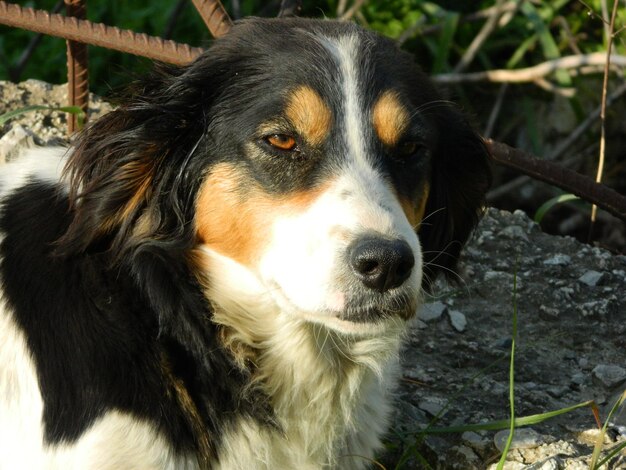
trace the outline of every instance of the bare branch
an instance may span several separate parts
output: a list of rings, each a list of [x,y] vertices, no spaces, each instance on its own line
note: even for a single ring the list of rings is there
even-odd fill
[[[368,0],[355,0],[354,4],[340,17],[341,20],[346,21],[351,19],[360,9],[366,2]]]
[[[398,46],[402,44],[419,32],[422,36],[434,34],[440,31],[443,27],[441,23],[425,26],[426,21],[426,17],[422,16],[401,34],[397,40]],[[483,10],[463,16],[459,19],[459,23],[463,23],[480,21],[486,18],[490,18],[498,7],[493,6]],[[519,0],[510,0],[503,5],[499,7],[502,11],[501,20],[499,24],[502,28],[504,20],[509,18],[509,16],[505,18],[504,15],[508,15],[513,15],[517,9],[520,2]]]
[[[583,133],[587,131],[591,125],[595,123],[600,115],[601,110],[601,106],[599,106],[591,112],[586,119],[582,122],[571,132],[569,136],[565,139],[554,149],[552,153],[546,156],[546,160],[555,160],[562,156],[580,137]],[[486,197],[490,200],[497,199],[531,180],[528,176],[519,176],[511,181],[491,190]],[[624,83],[607,98],[607,107],[611,106],[617,100],[626,93],[626,83]]]
[[[501,110],[505,95],[509,85],[505,83],[500,86],[496,99],[495,103],[490,114],[484,133],[485,136],[489,137],[491,136]]]
[[[491,33],[497,29],[499,20],[504,12],[505,0],[497,0],[496,3],[495,8],[492,13],[487,19],[482,28],[474,38],[459,61],[454,69],[454,73],[459,73],[466,69],[470,65],[478,51],[491,34]]]
[[[568,98],[571,98],[576,95],[576,89],[572,87],[562,87],[558,86],[547,80],[543,78],[539,78],[535,80],[534,79],[533,83],[546,91]]]
[[[531,82],[544,77],[560,69],[579,69],[589,66],[600,66],[604,65],[607,59],[606,53],[600,52],[582,55],[573,55],[547,61],[531,67],[512,70],[499,69],[480,72],[460,74],[456,73],[443,74],[435,75],[432,77],[436,82],[444,84],[451,84],[486,81],[500,83],[518,83]],[[626,67],[626,56],[614,54],[610,56],[610,60],[613,65],[621,67]]]
[[[613,41],[613,34],[618,4],[618,0],[614,0],[610,23],[608,28],[607,39],[608,43],[607,46],[606,59],[603,80],[601,107],[600,120],[601,118],[601,128],[600,147],[596,179],[596,183],[601,183],[605,161],[606,139],[606,115],[607,99],[608,81],[611,58],[611,53]],[[591,223],[590,236],[597,214],[597,206],[594,204],[591,211]]]
[[[344,13],[346,9],[347,5],[347,0],[339,0],[337,7],[336,14],[337,17],[341,17]]]
[[[488,139],[486,143],[495,162],[514,169],[533,178],[556,186],[581,198],[599,206],[622,220],[626,222],[626,197],[606,186],[595,182],[589,177],[579,174],[556,163],[534,157],[523,151],[510,147],[505,144]]]

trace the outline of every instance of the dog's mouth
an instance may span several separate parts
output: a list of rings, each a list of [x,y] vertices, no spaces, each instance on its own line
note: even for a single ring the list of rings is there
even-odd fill
[[[325,308],[318,311],[308,311],[297,306],[277,284],[272,290],[274,299],[283,311],[309,322],[321,325],[345,334],[356,335],[379,335],[404,324],[415,315],[419,301],[419,296],[412,294],[408,289],[394,294],[379,295],[368,297],[353,297],[340,309]]]
[[[414,316],[417,308],[418,300],[417,296],[412,294],[407,290],[403,290],[390,296],[389,294],[379,295],[371,299],[353,299],[339,315],[339,318],[345,321],[350,321],[354,323],[374,323],[379,321],[393,318],[397,318],[407,320]]]

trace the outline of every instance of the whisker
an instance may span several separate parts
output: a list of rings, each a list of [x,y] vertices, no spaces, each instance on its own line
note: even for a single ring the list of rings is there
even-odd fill
[[[426,111],[440,107],[444,107],[457,106],[452,101],[446,100],[434,100],[428,102],[421,105],[412,113],[411,118],[415,117],[418,113],[422,113]]]

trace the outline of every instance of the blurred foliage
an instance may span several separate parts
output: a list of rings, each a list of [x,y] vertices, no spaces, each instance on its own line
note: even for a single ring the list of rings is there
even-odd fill
[[[506,21],[505,25],[494,32],[483,45],[471,66],[476,69],[521,67],[575,52],[593,52],[606,49],[601,18],[601,0],[552,0],[548,1],[525,1],[518,12]],[[419,61],[429,73],[450,72],[485,22],[479,13],[494,6],[494,0],[470,1],[441,0],[435,1],[413,0],[367,1],[354,17],[356,21],[393,38],[400,39],[406,49],[416,54]],[[88,0],[88,16],[90,20],[159,36],[166,35],[177,41],[197,46],[207,46],[211,38],[190,1],[184,1],[176,22],[171,22],[179,3],[175,0],[156,0],[149,2],[112,2],[104,0]],[[45,37],[19,77],[10,75],[34,33],[0,26],[0,79],[37,78],[54,83],[65,82],[65,45],[62,39]],[[90,50],[90,79],[93,90],[101,94],[124,83],[133,73],[139,73],[147,67],[147,60],[92,46]],[[276,16],[280,1],[243,0],[238,2],[224,1],[227,9],[240,15]],[[336,18],[340,0],[303,1],[303,16]],[[52,10],[57,2],[53,0],[18,2],[24,6]],[[620,7],[616,25],[626,25],[626,8]],[[624,53],[626,46],[623,36],[617,36],[617,53]],[[570,85],[567,74],[557,78],[560,85]],[[353,2],[348,0],[346,5],[349,10]],[[590,16],[589,9],[596,13]]]

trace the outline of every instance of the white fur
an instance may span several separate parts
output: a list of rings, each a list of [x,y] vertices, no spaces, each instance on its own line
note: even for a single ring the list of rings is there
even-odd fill
[[[363,165],[349,164],[336,181],[306,210],[299,214],[282,216],[274,223],[271,240],[261,258],[257,274],[281,310],[311,320],[338,326],[337,319],[344,309],[352,279],[346,264],[346,251],[351,242],[366,234],[374,232],[382,236],[404,239],[411,246],[416,262],[411,277],[406,281],[405,288],[410,288],[413,298],[417,297],[421,281],[421,253],[418,238],[404,215],[398,202],[377,172]]]
[[[2,166],[2,171],[0,174],[0,197],[4,197],[16,189],[23,186],[30,181],[36,181],[56,183],[62,182],[62,187],[66,187],[65,183],[62,179],[62,173],[67,157],[67,149],[60,147],[43,147],[25,150],[18,158]]]
[[[380,438],[387,428],[391,405],[391,397],[398,375],[397,353],[405,323],[400,319],[391,320],[375,334],[342,334],[324,326],[309,322],[285,312],[277,307],[270,292],[249,269],[210,250],[203,250],[212,276],[208,294],[216,310],[213,320],[233,330],[231,341],[254,347],[258,355],[254,360],[258,368],[255,383],[270,396],[280,429],[276,430],[261,427],[248,419],[241,417],[225,435],[219,457],[220,469],[260,468],[265,469],[291,468],[306,469],[332,468],[355,469],[369,467],[375,452],[381,448]]]
[[[149,424],[127,414],[115,411],[107,413],[89,428],[76,443],[51,446],[44,444],[42,418],[43,404],[32,358],[29,353],[24,335],[15,323],[5,302],[0,299],[0,470],[32,469],[43,470],[113,470],[123,468],[142,470],[154,469],[181,470],[197,468],[197,462],[191,458],[175,455],[164,438]]]
[[[359,53],[358,49],[359,43],[358,37],[353,34],[335,39],[324,37],[317,38],[331,53],[339,66],[341,77],[344,118],[343,126],[346,143],[350,153],[349,157],[358,161],[365,162],[367,157],[364,133],[367,114],[364,109],[360,90],[361,88],[358,79],[358,65],[356,61]]]

